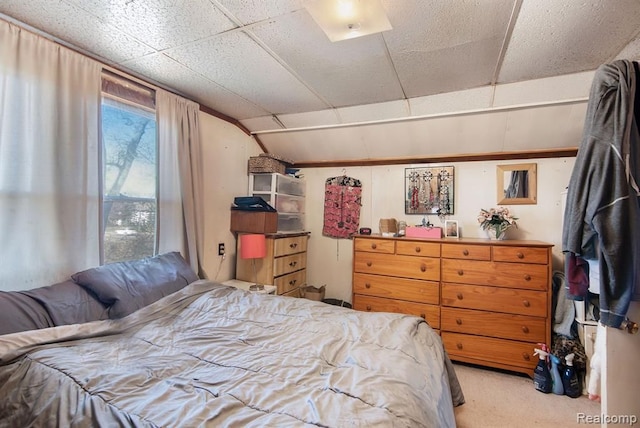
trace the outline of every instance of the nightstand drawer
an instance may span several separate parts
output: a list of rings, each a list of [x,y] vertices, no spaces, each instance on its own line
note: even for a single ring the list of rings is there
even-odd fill
[[[353,308],[360,311],[375,312],[383,312],[402,313],[417,316],[425,319],[432,328],[436,329],[440,329],[440,307],[436,305],[431,305],[405,301],[354,294]]]
[[[443,283],[441,291],[442,296],[441,301],[443,306],[491,311],[524,315],[543,317],[547,317],[547,293],[538,291],[511,289],[505,288]]]
[[[439,290],[440,286],[438,282],[430,281],[424,281],[400,278],[393,278],[382,276],[355,273],[353,280],[353,292],[366,295],[412,301],[422,303],[439,304],[440,298]]]
[[[302,253],[298,254],[295,254],[278,258],[274,260],[274,275],[275,277],[306,268],[306,253]]]
[[[276,278],[275,277],[274,284],[277,288],[277,294],[282,294],[290,292],[290,291],[305,285],[306,281],[306,270],[301,270],[296,272]]]
[[[544,318],[502,313],[498,313],[475,310],[441,307],[441,330],[447,331],[485,336],[493,336],[506,339],[511,339],[532,342],[544,342],[546,335],[546,322]]]
[[[442,259],[442,280],[446,282],[487,285],[499,287],[538,290],[546,291],[548,286],[549,278],[548,266],[544,265],[517,263],[498,263],[482,261],[468,260]]]
[[[501,364],[508,366],[514,366],[533,369],[537,363],[537,357],[533,355],[534,346],[532,343],[454,333],[442,331],[441,335],[445,348],[450,356],[458,358],[463,361],[478,362],[474,360],[491,362]]]
[[[457,259],[480,260],[488,261],[491,260],[491,247],[487,245],[454,244],[442,244],[442,258]]]
[[[354,259],[354,268],[356,272],[364,273],[377,274],[426,280],[438,281],[440,278],[440,258],[435,258],[381,254],[360,252],[356,252]]]
[[[274,242],[274,257],[279,257],[291,254],[306,252],[307,248],[307,242],[308,238],[305,234],[300,236],[296,236],[276,239]]]

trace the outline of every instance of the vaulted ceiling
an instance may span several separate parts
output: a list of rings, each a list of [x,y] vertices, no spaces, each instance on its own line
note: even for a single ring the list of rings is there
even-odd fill
[[[310,161],[445,154],[452,151],[474,153],[488,150],[472,146],[478,134],[502,141],[497,151],[521,150],[527,139],[508,145],[535,124],[513,126],[519,115],[529,117],[531,112],[510,111],[508,115],[485,110],[475,115],[461,115],[468,125],[462,128],[447,115],[423,120],[406,120],[443,111],[433,105],[454,103],[458,112],[487,107],[477,99],[495,101],[495,87],[557,76],[577,75],[587,87],[591,74],[598,66],[618,58],[640,59],[640,0],[381,0],[393,29],[383,33],[332,43],[304,8],[304,0],[3,0],[0,4],[0,17],[28,26],[116,68],[186,96],[240,122],[249,131],[256,132],[266,149],[301,162]],[[549,130],[575,138],[584,109],[584,100],[558,105],[541,106],[532,110],[542,124],[560,113],[576,121],[567,127]],[[444,134],[426,149],[421,136]],[[301,131],[271,132],[275,130],[312,126]],[[441,143],[460,139],[459,145],[447,146]],[[511,137],[504,137],[507,129],[516,129]],[[384,147],[389,138],[399,142]],[[527,148],[547,149],[544,145]]]

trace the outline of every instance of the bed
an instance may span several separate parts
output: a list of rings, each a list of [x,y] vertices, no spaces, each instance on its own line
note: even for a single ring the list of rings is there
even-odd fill
[[[148,294],[149,283],[142,285],[147,293],[135,293],[137,286],[127,279],[115,294],[124,292],[120,300],[107,299],[105,289],[81,287],[92,292],[106,311],[107,318],[0,335],[0,426],[181,426],[277,427],[296,426],[352,427],[455,427],[454,407],[465,402],[451,362],[444,351],[439,336],[421,318],[389,313],[366,313],[314,301],[247,292],[206,280],[185,280],[178,290],[156,294],[152,302],[135,303]],[[129,276],[130,266],[124,266],[122,273]],[[74,282],[83,282],[82,275],[75,275]],[[129,307],[124,312],[119,303]]]

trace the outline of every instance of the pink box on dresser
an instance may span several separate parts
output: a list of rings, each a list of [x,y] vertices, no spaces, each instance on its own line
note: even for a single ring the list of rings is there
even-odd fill
[[[405,235],[406,237],[435,238],[442,238],[442,228],[438,227],[413,227],[409,226],[406,228]]]

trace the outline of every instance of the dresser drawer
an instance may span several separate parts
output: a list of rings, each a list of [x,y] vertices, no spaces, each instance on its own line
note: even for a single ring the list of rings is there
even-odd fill
[[[440,259],[436,258],[420,257],[360,252],[356,252],[354,256],[354,272],[384,275],[434,281],[440,280]]]
[[[353,292],[355,293],[386,298],[390,298],[438,305],[440,300],[439,282],[387,277],[367,274],[355,273],[353,279]]]
[[[278,238],[274,240],[274,257],[279,257],[283,256],[297,253],[306,252],[307,248],[307,235],[303,235],[299,236],[295,236],[283,238]]]
[[[420,317],[426,320],[429,325],[435,329],[439,329],[440,325],[440,307],[436,305],[432,305],[398,300],[367,296],[354,294],[353,301],[353,307],[355,310],[371,312],[387,312],[408,314]]]
[[[492,311],[498,312],[543,317],[547,317],[547,293],[539,291],[524,290],[499,287],[493,287],[443,283],[441,291],[441,302],[443,306]]]
[[[458,283],[487,285],[501,287],[505,287],[538,290],[547,290],[549,279],[549,274],[548,267],[544,265],[517,263],[499,263],[469,260],[442,259],[442,280],[446,282],[454,282]]]
[[[285,275],[279,277],[274,279],[274,284],[277,288],[277,294],[284,294],[296,289],[300,287],[305,285],[306,281],[306,270],[301,270],[296,272]]]
[[[274,275],[275,277],[306,268],[306,253],[300,253],[274,259]]]
[[[528,316],[490,312],[475,310],[451,308],[452,307],[441,307],[441,330],[446,331],[485,336],[492,336],[501,338],[532,342],[546,342],[546,319]]]
[[[396,254],[403,255],[408,255],[430,257],[440,257],[440,243],[432,243],[417,241],[398,241],[396,244]]]
[[[506,246],[495,246],[493,249],[493,255],[494,261],[501,262],[531,263],[536,264],[547,264],[549,251],[544,248],[516,247]]]
[[[464,244],[442,244],[442,258],[458,259],[479,260],[487,261],[491,260],[491,246],[485,245],[471,245],[462,243]]]
[[[378,253],[389,254],[395,254],[395,241],[391,240],[377,239],[370,239],[356,238],[355,240],[354,247],[355,251],[361,251]]]
[[[286,293],[281,294],[286,297],[300,298],[301,297],[300,290],[298,287],[297,289],[295,289]]]
[[[457,359],[454,357],[462,357],[461,359],[479,360],[494,363],[517,367],[534,369],[538,359],[533,354],[534,346],[530,343],[503,339],[469,335],[447,332],[442,331],[441,335],[445,348],[453,360]]]

